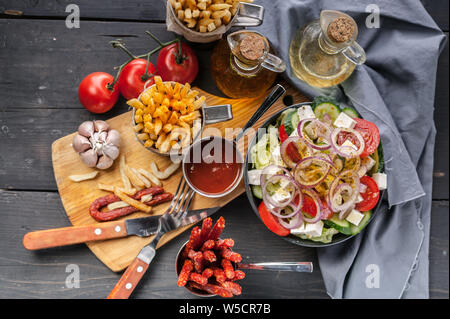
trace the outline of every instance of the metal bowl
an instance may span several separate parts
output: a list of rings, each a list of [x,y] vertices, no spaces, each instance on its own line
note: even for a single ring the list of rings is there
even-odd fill
[[[201,137],[203,131],[205,126],[209,124],[212,124],[229,120],[233,118],[232,112],[232,108],[230,104],[210,106],[206,106],[206,103],[204,103],[201,108],[201,122],[201,128],[197,134],[193,138],[191,145]],[[144,142],[138,138],[139,132],[135,132],[136,138],[140,144],[148,150],[159,155],[170,156],[171,152],[164,153],[160,151],[154,147],[145,147]],[[134,125],[136,127],[135,116],[136,109],[134,107],[132,111],[131,122],[134,131]],[[154,84],[144,89],[145,90],[136,98],[140,101],[141,96],[143,92],[149,90],[157,84]],[[170,83],[174,86],[176,82],[172,81],[166,81],[162,83]],[[200,99],[198,95],[195,99],[196,100]],[[183,87],[185,85],[180,85]]]
[[[358,234],[354,235],[345,235],[341,233],[335,234],[331,242],[329,243],[322,243],[300,238],[296,236],[291,235],[285,237],[279,236],[289,242],[300,246],[309,247],[326,247],[331,246],[342,243],[346,241],[355,236],[359,235],[362,231]],[[253,146],[257,143],[257,135],[255,135],[249,145],[245,160],[244,169],[244,180],[247,197],[254,212],[258,217],[261,221],[260,215],[259,217],[258,207],[262,200],[255,197],[252,192],[248,180],[248,170],[251,169],[250,156],[250,151]],[[297,108],[303,105],[310,105],[310,102],[306,102],[292,105],[280,111],[275,114],[264,123],[260,128],[267,128],[270,124],[274,124],[282,112],[288,109],[293,108]],[[384,193],[384,191],[380,191],[380,198],[376,206],[372,211],[372,215],[364,229],[366,228],[368,224],[372,221],[375,215],[381,204]]]
[[[188,241],[181,246],[181,247],[176,256],[175,265],[175,270],[178,279],[178,277],[183,265],[184,259],[181,258],[181,255]],[[217,295],[207,293],[207,292],[191,287],[188,287],[187,285],[183,287],[191,293],[199,297],[213,297]]]

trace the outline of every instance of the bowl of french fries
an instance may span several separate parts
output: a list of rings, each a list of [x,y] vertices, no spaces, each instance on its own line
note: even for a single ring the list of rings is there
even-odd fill
[[[158,154],[168,156],[172,154],[181,154],[182,150],[187,148],[200,137],[204,126],[207,124],[221,122],[232,118],[231,109],[231,105],[225,105],[206,107],[206,96],[200,95],[199,91],[192,89],[189,83],[183,84],[176,82],[169,81],[163,82],[160,76],[154,76],[155,84],[147,88],[136,98],[127,101],[127,104],[132,107],[132,124],[137,140],[147,149]],[[228,112],[219,111],[214,114],[214,110],[219,108],[226,108]]]
[[[264,8],[258,5],[252,4],[253,0],[167,0],[167,17],[166,21],[169,30],[184,36],[188,40],[192,42],[199,42],[203,43],[217,40],[233,26],[248,27],[260,25],[263,20]]]

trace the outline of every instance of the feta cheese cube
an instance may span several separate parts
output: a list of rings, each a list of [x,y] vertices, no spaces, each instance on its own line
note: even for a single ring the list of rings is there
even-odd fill
[[[297,112],[299,116],[299,120],[307,119],[312,118],[316,118],[316,117],[310,105],[304,105],[299,108],[298,108]]]
[[[357,210],[353,209],[350,213],[346,218],[346,220],[356,226],[358,226],[363,218],[364,216],[364,214],[363,214]]]
[[[307,236],[308,238],[317,237],[321,236],[324,224],[321,220],[316,223],[313,224],[309,223],[304,223],[299,227],[295,229],[291,229],[291,233],[295,235],[299,235],[302,234]]]
[[[379,190],[383,190],[387,188],[387,175],[384,173],[374,173],[372,176],[372,177],[377,184],[379,189]]]
[[[356,203],[360,203],[361,202],[364,200],[362,196],[359,194],[358,195],[356,202]]]
[[[347,140],[344,141],[344,143],[342,143],[341,147],[350,147],[354,150],[356,151],[358,149],[351,141],[347,139]]]
[[[369,156],[366,157],[361,159],[361,165],[358,171],[358,174],[360,178],[362,177],[375,165],[376,161],[374,160]]]
[[[356,120],[355,122],[353,119],[343,112],[341,112],[333,124],[337,127],[348,128],[354,128],[356,124]]]
[[[272,159],[272,162],[274,165],[285,166],[284,162],[282,159],[280,151],[280,145],[277,145],[273,150],[271,155]]]
[[[367,157],[362,158],[361,163],[361,165],[365,166],[368,172],[371,168],[372,169],[376,162],[371,156],[367,156]]]
[[[260,178],[262,171],[263,170],[254,169],[256,170],[250,170],[247,172],[248,180],[249,184],[254,185],[260,185]]]

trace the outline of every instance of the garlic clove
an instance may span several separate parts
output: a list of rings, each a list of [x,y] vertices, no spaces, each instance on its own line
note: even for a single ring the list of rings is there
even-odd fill
[[[112,166],[113,162],[113,160],[107,156],[100,156],[100,157],[96,166],[99,169],[106,169]]]
[[[111,144],[117,147],[121,146],[120,145],[120,134],[117,130],[113,129],[109,131],[107,136],[106,138],[106,142],[107,144]]]
[[[93,150],[95,149],[90,149],[86,151],[81,153],[80,154],[81,159],[86,166],[91,167],[95,167],[97,163],[98,159],[98,157],[96,151]]]
[[[109,130],[109,126],[105,121],[99,120],[95,120],[94,123],[94,128],[96,132],[100,132],[107,131]]]
[[[90,142],[88,138],[84,136],[77,134],[73,137],[72,145],[74,149],[77,153],[83,152],[91,148],[92,147]]]
[[[82,123],[81,123],[79,127],[78,128],[78,133],[83,136],[88,138],[92,136],[95,130],[94,127],[94,123],[91,121],[86,121]]]
[[[113,160],[114,160],[118,157],[119,153],[119,148],[116,146],[112,144],[105,144],[103,147],[103,154],[107,156]]]
[[[104,131],[98,133],[98,137],[97,137],[99,142],[104,143],[106,142],[106,139],[108,135],[108,132]]]

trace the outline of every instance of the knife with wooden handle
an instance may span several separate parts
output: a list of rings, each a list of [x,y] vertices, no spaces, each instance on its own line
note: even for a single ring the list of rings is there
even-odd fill
[[[101,240],[105,240],[126,237],[132,235],[143,237],[147,237],[155,234],[158,224],[159,215],[139,218],[99,223],[83,226],[74,226],[45,230],[30,232],[26,234],[23,239],[23,244],[26,249],[31,250],[36,250],[63,246],[88,242]],[[207,208],[189,211],[186,218],[189,219],[205,211],[207,217],[216,212],[220,207]],[[194,223],[197,220],[192,219]]]

